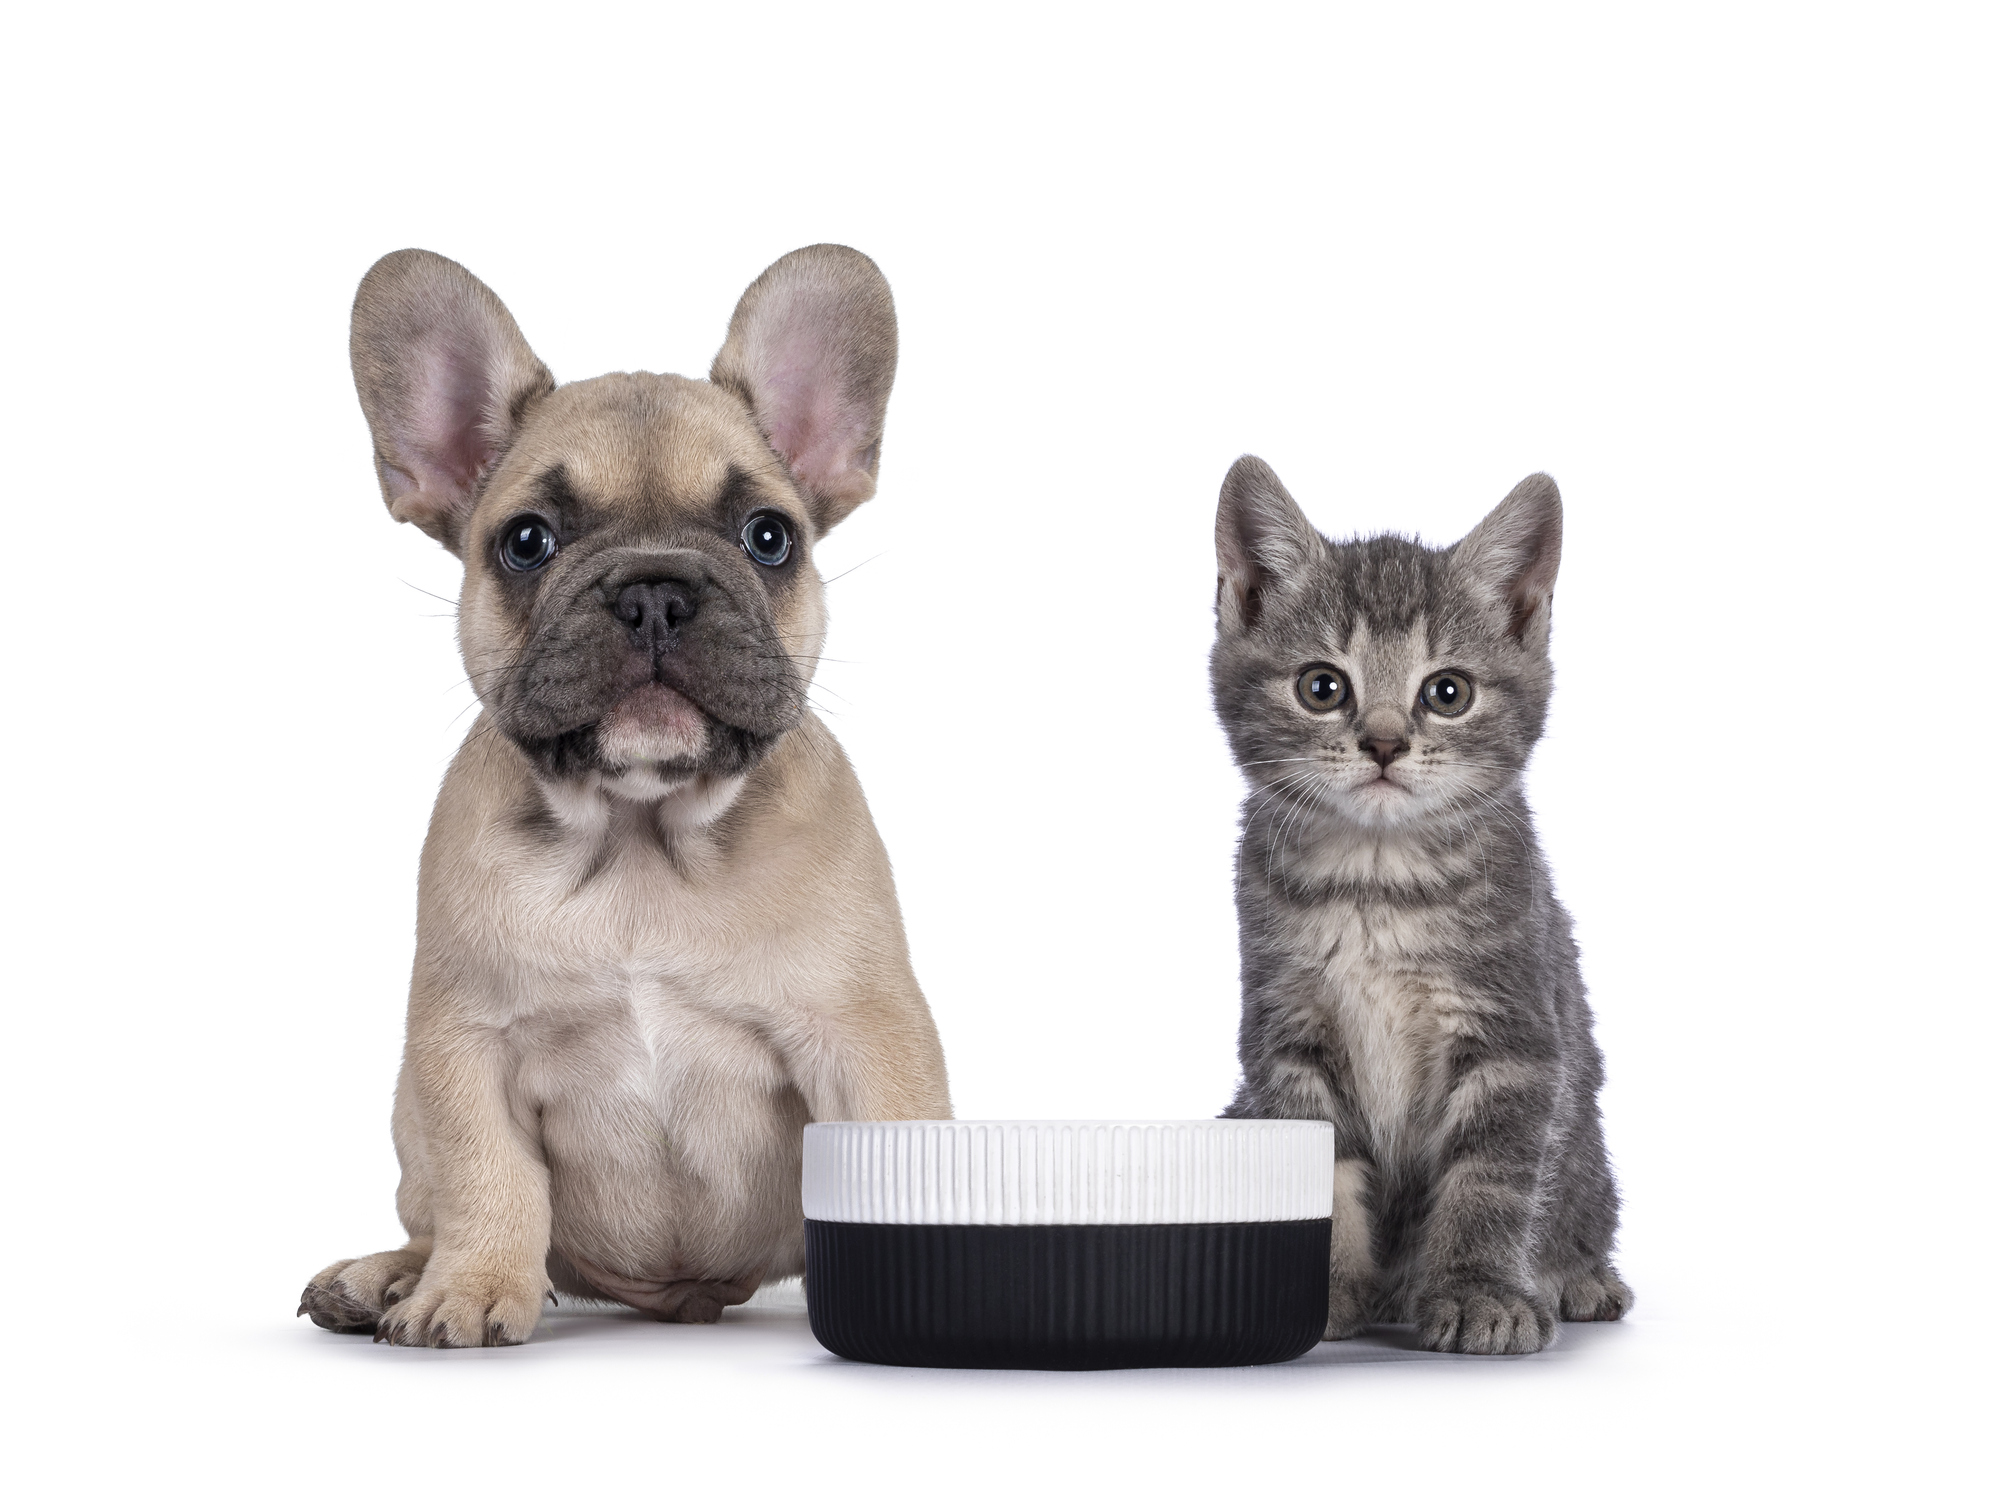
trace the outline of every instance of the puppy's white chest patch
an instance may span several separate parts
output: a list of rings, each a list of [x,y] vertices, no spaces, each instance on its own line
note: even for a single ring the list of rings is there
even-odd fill
[[[753,1263],[743,1244],[789,1244],[787,1224],[797,1215],[799,1139],[807,1111],[780,1047],[787,998],[782,965],[714,907],[718,898],[675,876],[656,850],[630,850],[563,899],[516,913],[536,934],[515,950],[529,955],[510,1026],[518,1111],[533,1122],[549,1166],[557,1249],[619,1272],[661,1280]]]

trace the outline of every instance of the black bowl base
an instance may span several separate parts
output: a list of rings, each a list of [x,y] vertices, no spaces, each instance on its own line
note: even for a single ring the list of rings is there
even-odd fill
[[[1217,1367],[1279,1362],[1300,1356],[1322,1338],[1327,1315],[1330,1219],[1260,1223],[1021,1226],[908,1226],[806,1221],[807,1297],[812,1332],[831,1352],[860,1361],[920,1367],[1075,1370],[1142,1367]]]

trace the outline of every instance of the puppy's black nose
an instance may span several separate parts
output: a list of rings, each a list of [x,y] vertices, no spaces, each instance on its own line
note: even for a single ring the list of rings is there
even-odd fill
[[[1370,738],[1363,742],[1362,749],[1384,769],[1396,759],[1409,752],[1410,746],[1406,739]]]
[[[611,606],[611,613],[631,631],[634,645],[656,654],[665,649],[683,625],[697,615],[699,604],[699,587],[690,580],[662,578],[637,581],[627,584],[617,594]]]

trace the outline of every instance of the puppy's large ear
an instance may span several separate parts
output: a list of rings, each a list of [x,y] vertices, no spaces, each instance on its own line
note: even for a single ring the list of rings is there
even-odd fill
[[[1231,467],[1222,486],[1216,524],[1216,542],[1219,571],[1217,611],[1224,628],[1252,629],[1261,617],[1270,593],[1298,580],[1325,555],[1326,544],[1268,464],[1253,455],[1244,455]]]
[[[897,364],[897,335],[893,301],[887,282],[869,258],[845,246],[825,244],[797,250],[776,261],[746,290],[732,317],[726,341],[714,360],[709,378],[746,402],[774,451],[782,457],[812,505],[815,524],[823,533],[874,493],[887,402]]]
[[[1550,601],[1560,560],[1562,532],[1562,506],[1556,482],[1543,472],[1522,480],[1490,514],[1452,549],[1453,567],[1502,619],[1508,635],[1524,642],[1547,639]]]
[[[389,510],[461,555],[462,528],[482,478],[511,442],[527,407],[554,387],[553,377],[532,352],[505,306],[484,284],[452,260],[411,248],[384,256],[363,278],[354,303],[350,350],[358,394],[373,436],[377,472]]]

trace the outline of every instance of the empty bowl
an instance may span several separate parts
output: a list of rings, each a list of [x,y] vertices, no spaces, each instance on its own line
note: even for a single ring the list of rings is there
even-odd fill
[[[1334,1157],[1332,1126],[1313,1121],[931,1121],[813,1124],[805,1130],[803,1180],[809,1317],[814,1334],[832,1353],[868,1362],[935,1367],[1086,1369],[1123,1367],[1244,1365],[1293,1359],[1321,1339],[1326,1322]]]

